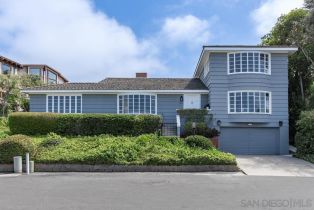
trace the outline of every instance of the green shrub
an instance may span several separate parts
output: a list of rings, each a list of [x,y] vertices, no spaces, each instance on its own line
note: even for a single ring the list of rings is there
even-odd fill
[[[184,124],[183,132],[181,136],[182,137],[186,137],[192,135],[199,135],[204,136],[208,138],[213,138],[211,137],[218,136],[219,134],[219,132],[214,128],[209,128],[206,123],[202,122],[198,122],[196,123],[195,134],[192,125],[192,121],[189,121]]]
[[[64,135],[80,135],[85,136],[105,134],[116,135],[137,135],[156,132],[159,128],[161,124],[161,117],[157,115],[138,115],[116,114],[66,114],[44,113],[14,113],[9,115],[9,125],[10,129],[13,134],[27,134],[31,135],[38,134],[46,134],[52,132]]]
[[[198,147],[204,149],[210,149],[214,147],[211,141],[207,138],[203,136],[195,135],[191,135],[193,136],[189,136],[185,138],[185,140],[186,144],[190,146],[191,147]]]
[[[169,137],[159,137],[156,135],[150,134],[146,134],[135,137],[125,136],[113,136],[107,135],[76,137],[67,138],[58,145],[51,148],[41,147],[40,151],[35,160],[38,163],[64,163],[101,164],[141,165],[215,165],[219,164],[236,165],[235,158],[232,154],[221,152],[215,149],[205,150],[198,147],[190,147],[181,139]],[[45,137],[36,137],[35,141],[44,141]]]
[[[40,146],[45,147],[51,147],[56,146],[60,144],[64,141],[65,138],[64,138],[59,135],[55,133],[51,132],[52,133],[49,133],[45,139],[41,142]]]
[[[295,141],[297,149],[297,153],[302,154],[314,154],[314,110],[312,111],[306,111],[301,113],[299,121],[297,123],[297,132],[295,137]]]
[[[8,119],[8,123],[10,130],[12,134],[22,134],[29,135],[46,134],[52,132],[54,132],[57,128],[57,116],[59,115],[52,113],[31,113],[21,112],[17,112],[9,115]]]
[[[12,163],[13,161],[13,157],[16,156],[23,156],[28,152],[29,152],[32,158],[35,154],[35,147],[30,137],[23,135],[12,135],[0,141],[0,163]]]

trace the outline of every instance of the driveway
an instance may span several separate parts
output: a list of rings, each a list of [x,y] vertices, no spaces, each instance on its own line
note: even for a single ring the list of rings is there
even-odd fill
[[[240,155],[236,157],[239,166],[242,171],[248,175],[265,176],[291,176],[310,177],[314,177],[314,164],[308,162],[300,159],[295,158],[290,155],[280,156],[271,156],[267,155],[261,156],[246,155],[244,156]]]

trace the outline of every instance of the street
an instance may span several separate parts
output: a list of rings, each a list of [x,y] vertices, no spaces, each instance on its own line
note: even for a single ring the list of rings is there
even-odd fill
[[[0,202],[0,210],[12,209],[17,210],[56,209],[135,209],[234,209],[314,209],[314,178],[302,177],[293,177],[247,176],[240,173],[36,173],[31,175],[0,175],[0,187],[1,191]]]

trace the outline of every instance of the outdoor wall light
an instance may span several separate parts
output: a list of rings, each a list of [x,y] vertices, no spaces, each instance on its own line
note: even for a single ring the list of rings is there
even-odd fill
[[[279,123],[279,127],[280,127],[284,124],[283,123],[282,121],[279,121],[278,125]]]
[[[217,120],[217,122],[216,122],[218,126],[221,126],[221,122],[222,124],[221,120]]]
[[[183,96],[180,96],[180,102],[183,102]]]

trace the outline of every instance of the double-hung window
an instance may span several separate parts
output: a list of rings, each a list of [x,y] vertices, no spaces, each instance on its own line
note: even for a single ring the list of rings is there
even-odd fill
[[[270,53],[258,52],[254,52],[248,51],[250,52],[238,52],[228,53],[228,74],[252,73],[269,74],[271,73],[270,65],[270,61],[271,57]]]
[[[156,95],[150,94],[123,94],[118,96],[118,113],[123,114],[121,113],[130,114],[156,114]]]
[[[231,114],[243,113],[258,114],[270,114],[271,112],[271,93],[266,91],[229,91],[228,94],[228,113]]]
[[[47,103],[46,112],[63,113],[82,113],[82,96],[80,95],[48,95],[47,98]]]

